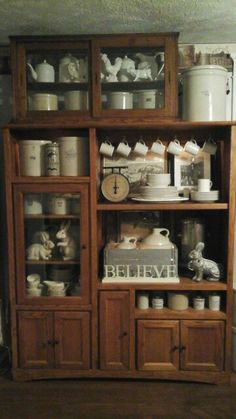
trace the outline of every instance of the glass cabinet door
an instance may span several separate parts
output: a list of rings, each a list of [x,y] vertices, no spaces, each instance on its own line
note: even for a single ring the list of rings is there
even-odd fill
[[[113,40],[107,39],[99,40],[96,46],[99,66],[98,67],[98,83],[100,87],[100,99],[98,96],[98,112],[112,113],[116,114],[120,113],[129,115],[133,113],[142,115],[144,110],[150,114],[171,115],[174,111],[172,107],[175,102],[176,90],[175,86],[176,82],[175,52],[173,48],[173,39],[166,37],[154,37],[148,36],[138,37],[126,36],[128,37]],[[170,101],[170,89],[172,93],[172,105]]]
[[[38,185],[34,187],[27,185],[15,187],[15,226],[16,230],[17,294],[19,302],[28,302],[32,303],[40,298],[40,302],[46,303],[53,298],[78,298],[83,302],[88,302],[89,294],[89,254],[88,241],[89,231],[87,210],[88,206],[88,200],[87,185],[74,186],[72,191],[67,193],[51,185],[44,186]]]
[[[28,42],[20,44],[18,63],[20,66],[15,77],[17,81],[17,94],[16,103],[17,113],[26,114],[33,112],[32,116],[37,117],[36,112],[42,112],[50,117],[57,111],[67,112],[72,111],[88,114],[90,107],[89,59],[88,47],[88,43],[78,42],[73,43],[59,42]],[[23,84],[20,80],[24,80]]]

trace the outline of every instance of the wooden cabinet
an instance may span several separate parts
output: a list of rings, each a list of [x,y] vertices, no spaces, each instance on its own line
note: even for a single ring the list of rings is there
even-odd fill
[[[25,37],[11,37],[14,93],[14,117],[18,120],[38,121],[47,120],[59,120],[64,117],[68,120],[87,119],[104,116],[139,117],[145,112],[147,116],[175,117],[177,113],[177,44],[178,34],[174,33],[161,34],[137,34],[73,37],[69,36]]]
[[[137,362],[139,370],[176,370],[178,369],[192,371],[222,371],[223,367],[224,347],[224,321],[209,321],[185,320],[181,321],[173,320],[138,320],[137,329]]]
[[[130,324],[129,292],[125,291],[102,291],[99,296],[99,316],[100,314],[99,323],[100,337],[99,342],[100,368],[103,370],[127,370],[130,366]]]
[[[62,368],[83,370],[84,369],[89,369],[90,365],[90,317],[88,312],[61,312],[19,311],[18,316],[19,350],[19,367],[32,369],[37,368]]]
[[[83,377],[156,378],[216,383],[229,381],[231,365],[231,326],[236,173],[234,169],[236,158],[236,126],[234,121],[181,121],[177,119],[177,34],[128,34],[124,35],[36,37],[11,37],[12,49],[14,122],[4,127],[5,178],[8,248],[9,291],[11,304],[13,377],[17,380],[47,378]],[[114,263],[119,274],[106,277],[104,269],[107,245],[115,249],[124,236],[133,237],[138,245],[154,228],[163,228],[169,231],[169,239],[176,245],[171,262],[176,261],[175,277],[167,281],[161,269],[157,268],[155,255],[149,255],[148,264],[138,264],[135,257],[127,270],[130,249],[118,255]],[[71,175],[61,173],[51,177],[40,165],[39,173],[26,173],[22,163],[21,146],[28,139],[33,147],[42,142],[60,143],[62,137],[70,146],[73,138],[80,138],[87,146],[86,154],[80,151],[76,153],[81,165],[87,161],[87,170]],[[204,233],[204,257],[217,262],[223,268],[219,281],[211,281],[205,277],[199,282],[194,281],[187,265],[190,242],[183,234],[183,223],[197,219]],[[171,186],[177,187],[177,199],[143,199],[139,186],[146,185],[148,173],[167,172],[171,174]],[[129,192],[124,200],[114,202],[107,200],[102,192],[103,178],[112,172],[121,174],[128,178]],[[219,191],[219,200],[197,200],[190,194],[188,199],[182,196],[189,189],[196,188],[198,177],[210,177],[213,183],[213,190]],[[77,244],[75,257],[67,259],[57,239],[58,231],[65,222],[71,226]],[[28,257],[29,247],[42,238],[42,231],[44,239],[48,235],[55,245],[48,259],[32,259]],[[200,147],[200,155],[194,156],[184,153],[176,158],[167,151],[169,143],[177,138],[184,149],[187,141],[194,138]],[[187,310],[173,310],[168,307],[168,293],[180,293],[188,296]],[[51,199],[59,196],[64,202],[70,202],[69,208],[62,213],[49,210]],[[116,149],[122,140],[126,141],[131,149],[130,157],[120,157]],[[154,293],[163,294],[164,308],[159,310],[152,308],[151,300]],[[148,293],[149,307],[144,311],[136,304],[140,292]],[[144,141],[148,150],[145,156],[136,156],[133,150],[138,140]],[[101,144],[108,139],[114,148],[114,154],[108,157],[101,153]],[[40,277],[39,295],[35,296],[30,289],[31,275]],[[204,143],[210,138],[216,142],[216,153],[211,155],[203,151]],[[61,294],[47,288],[47,280],[65,283]],[[208,300],[215,292],[220,298],[220,310],[212,311]],[[200,293],[205,299],[205,309],[199,310],[194,309],[193,300]],[[162,155],[154,154],[151,147],[158,138],[166,149]],[[54,69],[54,80],[48,80],[44,67],[49,64]],[[123,99],[122,92],[133,99],[132,107],[120,105]],[[33,196],[36,201],[36,212],[27,212]],[[155,107],[149,107],[145,100],[149,93],[151,102],[155,94]],[[49,99],[49,110],[37,108],[38,102],[44,107]],[[118,186],[116,177],[112,186],[115,195]],[[57,110],[53,108],[54,95],[57,100]],[[67,160],[74,156],[69,149]],[[40,153],[43,163],[46,156]],[[74,200],[76,211],[71,205]]]

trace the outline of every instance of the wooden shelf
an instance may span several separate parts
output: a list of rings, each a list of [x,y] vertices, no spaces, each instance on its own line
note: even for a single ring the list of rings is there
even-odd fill
[[[145,310],[135,309],[135,319],[157,319],[155,320],[164,319],[182,319],[211,320],[220,319],[222,320],[226,319],[226,314],[221,311],[213,311],[208,309],[200,310],[196,310],[190,307],[186,310],[172,310],[168,308],[164,307],[164,308],[159,310],[150,308]]]
[[[28,83],[28,89],[29,91],[38,92],[47,92],[45,93],[52,92],[64,92],[78,90],[88,90],[90,84],[86,83],[61,83],[57,82],[53,83],[44,83],[36,82],[34,83]]]
[[[181,291],[179,290],[192,291],[226,291],[227,287],[225,283],[219,281],[217,282],[212,282],[205,280],[198,282],[192,280],[191,278],[181,277],[179,283],[166,283],[168,284],[162,283],[153,284],[145,283],[121,283],[123,282],[111,283],[112,284],[99,282],[97,287],[100,289],[108,289],[117,290],[121,289],[140,290],[160,290],[165,291],[174,290]]]
[[[150,210],[170,210],[168,211],[177,210],[228,210],[228,203],[224,202],[204,202],[199,203],[195,202],[190,202],[192,201],[182,203],[180,202],[153,203],[134,203],[130,201],[126,203],[97,203],[97,211],[138,211],[143,210],[141,211]]]

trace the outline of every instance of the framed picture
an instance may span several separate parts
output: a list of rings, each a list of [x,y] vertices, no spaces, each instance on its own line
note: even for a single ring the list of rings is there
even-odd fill
[[[165,173],[166,169],[166,159],[162,156],[154,156],[153,153],[147,153],[146,157],[138,157],[134,156],[127,158],[111,158],[103,157],[103,175],[109,174],[113,170],[121,173],[127,177],[129,181],[130,187],[130,196],[134,196],[138,191],[140,185],[145,185],[146,183],[147,174],[152,173]]]
[[[185,188],[193,189],[197,189],[198,179],[201,178],[211,178],[211,158],[210,154],[202,151],[196,156],[192,156],[188,153],[183,153],[179,156],[174,156],[173,167],[173,172],[174,184],[180,192]]]

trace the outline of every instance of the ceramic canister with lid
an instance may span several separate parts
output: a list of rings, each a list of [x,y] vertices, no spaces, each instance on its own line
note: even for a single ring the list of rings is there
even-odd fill
[[[84,137],[62,137],[58,140],[60,144],[60,152],[61,176],[85,176],[89,174],[89,159],[88,142],[88,138]]]
[[[51,141],[43,140],[22,140],[19,144],[20,167],[21,175],[24,176],[40,176],[44,175],[44,146],[51,143]]]
[[[129,92],[111,92],[109,96],[109,108],[114,109],[132,109],[133,107],[133,94]]]
[[[143,310],[144,309],[148,309],[149,307],[149,294],[146,292],[140,292],[139,294],[138,292],[137,299],[137,306],[138,308]]]
[[[137,92],[137,107],[143,109],[154,109],[156,106],[156,90],[141,90]]]
[[[60,174],[60,161],[59,148],[59,144],[55,142],[50,144],[46,145],[45,150],[45,159],[46,175],[49,176],[59,176]]]

